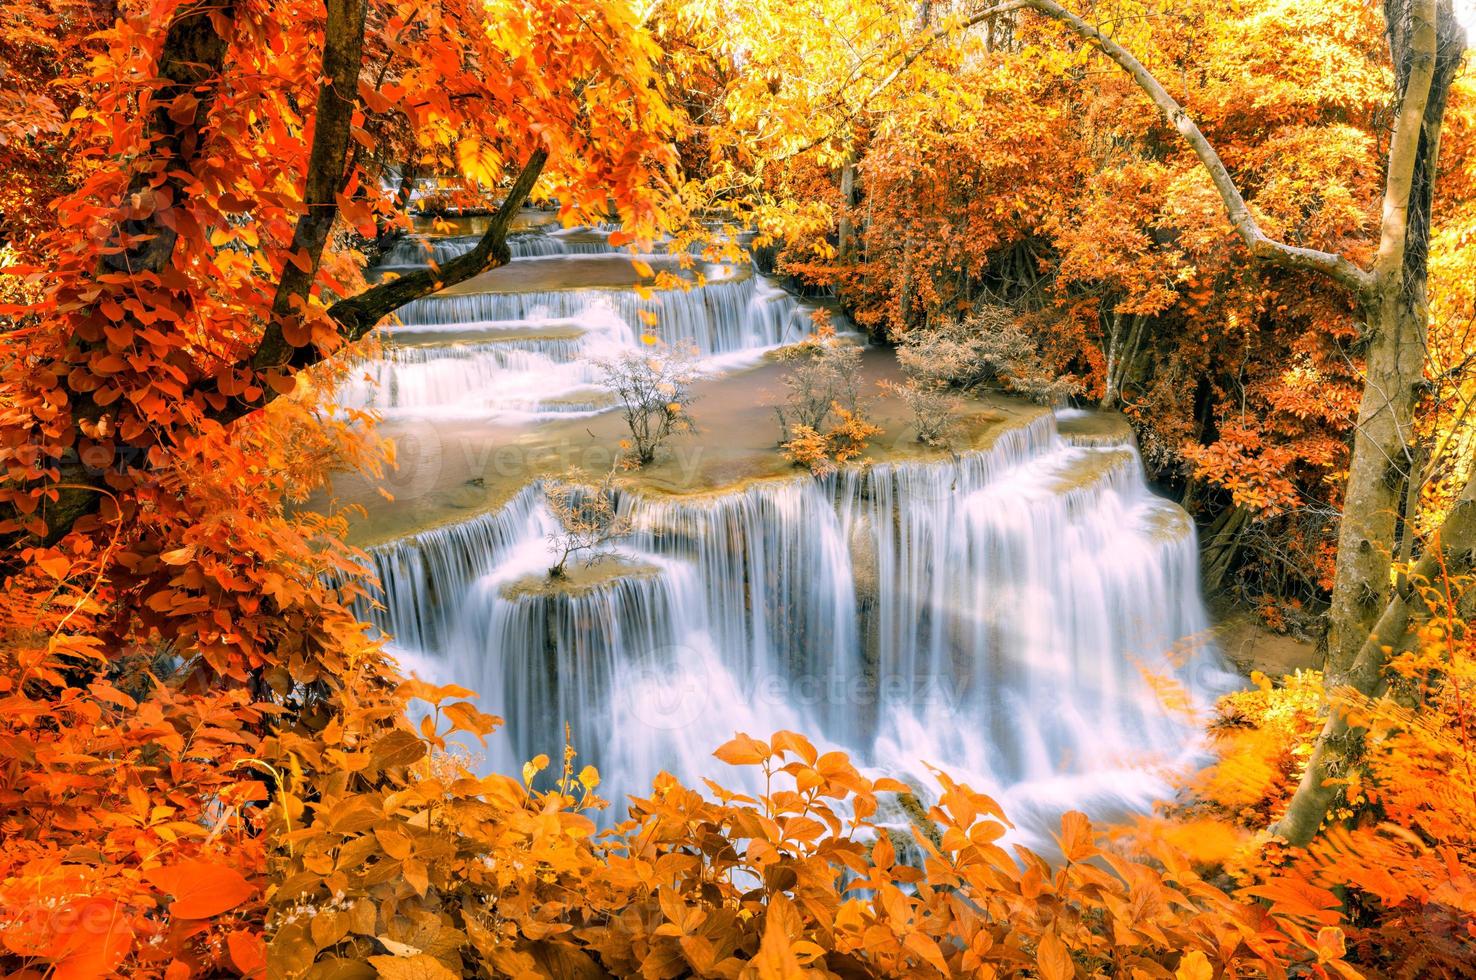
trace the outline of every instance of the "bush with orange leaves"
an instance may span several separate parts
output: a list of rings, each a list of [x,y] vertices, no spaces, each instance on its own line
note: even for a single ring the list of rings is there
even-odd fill
[[[471,976],[817,978],[864,977],[1141,976],[1206,980],[1217,975],[1282,976],[1295,963],[1321,975],[1339,967],[1335,934],[1305,936],[1285,928],[1282,917],[1221,891],[1170,850],[1135,857],[1103,847],[1085,816],[1069,813],[1062,821],[1059,863],[999,843],[1008,826],[995,801],[940,774],[943,793],[926,814],[934,832],[912,831],[922,867],[899,863],[893,836],[875,823],[880,796],[912,791],[894,780],[866,778],[842,753],[820,753],[803,735],[780,731],[764,741],[741,734],[714,753],[727,764],[758,770],[766,792],[751,797],[710,782],[701,794],[662,774],[647,797],[628,800],[626,818],[601,835],[588,814],[605,804],[592,794],[599,778],[588,767],[576,775],[573,750],[553,776],[540,775],[547,758],[526,766],[521,778],[472,775],[447,741],[458,731],[484,737],[497,723],[464,700],[472,692],[411,682],[391,691],[377,666],[349,690],[366,692],[314,726],[298,726],[274,747],[300,762],[279,800],[271,956],[279,977],[456,977]],[[401,714],[411,696],[434,706],[417,727]]]
[[[393,681],[384,665],[366,666],[343,710],[284,735],[267,753],[299,760],[273,811],[281,834],[274,872],[272,957],[282,976],[453,977],[473,976],[817,978],[884,977],[1313,977],[1466,976],[1476,955],[1471,932],[1476,908],[1476,808],[1466,694],[1476,680],[1466,626],[1454,616],[1425,626],[1418,653],[1398,659],[1392,697],[1374,700],[1332,696],[1367,728],[1363,771],[1347,775],[1347,797],[1324,835],[1308,850],[1286,850],[1261,830],[1284,803],[1319,725],[1320,679],[1309,672],[1226,697],[1216,729],[1219,761],[1193,785],[1198,801],[1128,839],[1103,839],[1082,814],[1066,814],[1051,858],[1000,843],[1010,825],[994,800],[939,773],[940,795],[905,833],[877,822],[881,798],[913,788],[863,775],[842,753],[822,753],[799,733],[777,732],[764,741],[741,733],[714,753],[726,764],[756,771],[760,794],[735,793],[710,780],[702,794],[660,775],[647,796],[626,801],[624,818],[602,835],[595,827],[597,773],[577,770],[573,749],[551,775],[542,756],[516,777],[472,775],[450,740],[457,731],[484,738],[498,723],[469,704],[469,691]],[[418,726],[404,720],[410,697],[433,706]],[[897,842],[910,832],[912,861],[899,861]]]
[[[1471,705],[1476,676],[1471,629],[1460,612],[1470,581],[1449,580],[1423,586],[1427,604],[1445,612],[1425,623],[1411,644],[1413,650],[1393,658],[1385,694],[1371,699],[1339,687],[1324,693],[1322,676],[1314,671],[1283,677],[1278,684],[1258,675],[1254,689],[1222,698],[1212,729],[1218,759],[1191,783],[1188,804],[1174,807],[1165,821],[1145,822],[1138,834],[1175,848],[1199,866],[1228,870],[1242,898],[1267,903],[1286,918],[1288,931],[1305,943],[1322,930],[1338,930],[1350,961],[1363,976],[1470,977],[1476,961],[1476,738]],[[1301,777],[1329,706],[1352,717],[1361,746],[1358,767],[1338,774],[1342,792],[1320,836],[1304,850],[1286,848],[1264,830],[1283,811]]]

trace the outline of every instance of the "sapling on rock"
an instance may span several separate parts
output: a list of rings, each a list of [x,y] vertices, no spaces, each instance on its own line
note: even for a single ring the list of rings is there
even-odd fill
[[[907,372],[908,376],[903,382],[885,381],[878,383],[881,388],[899,398],[911,413],[917,441],[930,446],[947,446],[950,437],[959,426],[961,409],[960,399],[943,382]]]
[[[776,408],[781,428],[780,444],[785,457],[819,475],[834,471],[837,464],[859,455],[866,447],[868,439],[882,431],[863,417],[860,392],[861,348],[839,340],[824,311],[817,311],[815,335],[780,352],[780,358],[795,364],[782,380],[789,392],[784,404]]]
[[[613,491],[614,476],[622,466],[623,457],[617,454],[610,470],[598,484],[589,484],[572,481],[554,481],[545,484],[544,491],[549,508],[563,530],[548,536],[556,560],[547,573],[551,579],[560,580],[566,578],[570,559],[584,552],[583,562],[587,567],[617,555],[609,543],[629,534],[632,528],[629,518],[618,514]]]
[[[661,347],[653,336],[647,334],[641,338],[650,349],[625,352],[599,362],[603,383],[615,394],[630,432],[634,466],[643,466],[653,462],[657,452],[674,434],[696,432],[696,427],[690,416],[691,387],[696,378],[696,350],[689,345]]]
[[[861,349],[838,338],[833,327],[821,317],[815,334],[804,341],[779,350],[777,357],[794,365],[784,376],[783,383],[788,390],[785,403],[775,408],[781,427],[781,442],[791,440],[801,428],[822,432],[838,406],[853,414],[859,412]]]

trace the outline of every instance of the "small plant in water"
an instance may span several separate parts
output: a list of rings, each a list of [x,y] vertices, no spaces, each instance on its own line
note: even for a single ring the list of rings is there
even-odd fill
[[[863,417],[860,393],[861,348],[839,340],[825,310],[816,310],[814,316],[816,327],[813,337],[780,351],[780,358],[795,365],[782,379],[789,393],[784,405],[775,408],[781,427],[780,445],[784,456],[799,465],[807,466],[816,476],[835,471],[837,464],[859,455],[866,447],[868,439],[882,431]]]
[[[860,407],[860,364],[862,352],[859,347],[842,341],[829,321],[827,311],[817,310],[813,316],[816,326],[814,334],[806,340],[779,350],[777,357],[794,365],[784,376],[783,383],[788,390],[785,403],[776,409],[781,429],[781,442],[789,441],[805,429],[817,432],[824,431],[834,416],[836,405],[855,415]]]
[[[577,555],[584,553],[583,562],[587,567],[616,556],[615,550],[609,546],[610,542],[631,533],[631,521],[617,513],[613,491],[613,479],[623,463],[623,456],[617,454],[608,473],[597,485],[567,481],[558,481],[545,484],[545,496],[551,511],[563,530],[548,536],[557,560],[547,571],[551,580],[566,579],[568,562]]]
[[[961,400],[949,391],[946,384],[928,378],[912,375],[910,371],[904,382],[883,381],[878,384],[881,388],[899,398],[911,413],[917,441],[930,446],[946,446],[960,424]]]
[[[696,432],[696,427],[689,414],[692,397],[691,387],[696,378],[696,350],[689,345],[663,348],[652,334],[644,334],[641,339],[651,349],[625,352],[599,363],[603,384],[613,391],[621,405],[623,415],[631,435],[630,443],[634,453],[633,466],[643,466],[653,462],[657,452],[674,434]]]

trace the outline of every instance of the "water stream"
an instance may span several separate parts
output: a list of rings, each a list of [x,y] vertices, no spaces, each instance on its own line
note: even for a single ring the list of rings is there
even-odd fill
[[[729,492],[655,496],[626,492],[618,503],[634,528],[613,559],[565,589],[541,587],[557,523],[534,482],[496,511],[379,545],[370,554],[384,591],[384,609],[364,612],[389,634],[407,666],[435,680],[469,686],[509,724],[487,749],[486,767],[512,773],[538,752],[559,758],[567,722],[580,760],[600,768],[606,797],[642,792],[663,768],[698,788],[706,775],[741,786],[709,753],[740,729],[760,737],[788,727],[929,792],[933,766],[994,793],[1029,832],[1073,806],[1106,816],[1143,807],[1166,790],[1165,776],[1195,753],[1192,722],[1164,708],[1154,690],[1166,683],[1201,701],[1226,683],[1217,654],[1206,646],[1193,526],[1180,508],[1148,491],[1132,438],[1073,439],[1045,412],[1007,428],[986,448],[936,458],[899,460],[849,468],[822,480],[805,475],[752,481]],[[344,393],[345,401],[404,413],[551,413],[600,409],[570,396],[596,387],[589,358],[637,343],[639,310],[655,310],[662,336],[691,341],[705,356],[751,353],[802,336],[809,319],[790,295],[752,273],[644,299],[629,289],[580,289],[574,258],[567,289],[480,293],[424,300],[405,309],[401,338]]]

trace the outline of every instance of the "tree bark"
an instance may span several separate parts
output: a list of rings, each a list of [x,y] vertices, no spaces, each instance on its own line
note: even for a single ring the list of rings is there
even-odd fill
[[[1429,0],[1388,0],[1385,7],[1401,102],[1390,146],[1379,248],[1363,307],[1366,347],[1365,382],[1355,431],[1339,536],[1329,633],[1328,672],[1335,677],[1351,667],[1389,596],[1402,490],[1411,473],[1414,414],[1424,376],[1427,352],[1427,250],[1439,137],[1449,86],[1460,63],[1461,36],[1448,4]]]
[[[322,70],[323,81],[319,89],[303,204],[305,209],[296,222],[290,252],[274,295],[271,319],[253,358],[253,366],[259,371],[278,367],[286,362],[291,348],[287,333],[303,321],[309,295],[320,265],[322,253],[339,212],[337,198],[345,183],[344,169],[350,141],[353,115],[357,103],[368,0],[328,0]]]
[[[362,338],[386,316],[406,304],[511,261],[511,253],[506,241],[514,220],[541,173],[548,153],[541,147],[533,152],[475,247],[434,271],[425,269],[380,283],[352,297],[340,300],[328,308],[325,314],[335,322],[337,335],[346,343]],[[258,348],[251,364],[259,370],[294,372],[315,364],[325,356],[314,343],[274,345],[269,354]],[[281,392],[268,384],[261,399],[252,403],[233,398],[214,418],[225,425],[270,403]],[[262,343],[274,338],[269,333]]]
[[[219,81],[229,42],[227,34],[235,14],[234,0],[214,4],[201,2],[181,6],[170,23],[157,61],[157,76],[162,82],[151,95],[149,122],[150,149],[145,160],[135,162],[127,196],[153,195],[153,209],[144,217],[119,221],[110,240],[120,246],[99,261],[98,275],[147,273],[158,276],[169,267],[179,238],[176,217],[195,181],[192,168],[204,146],[210,114],[219,93]],[[56,498],[45,507],[46,543],[56,542],[82,519],[96,512],[103,497],[103,479],[74,451],[57,462]],[[89,391],[71,390],[73,424],[97,421],[104,413]],[[97,346],[79,338],[74,341],[85,349]]]
[[[1327,680],[1329,694],[1346,688],[1366,697],[1376,696],[1384,686],[1384,670],[1389,651],[1407,649],[1420,621],[1443,610],[1427,605],[1421,586],[1470,573],[1476,557],[1476,481],[1470,478],[1432,544],[1379,615],[1356,656],[1336,680]],[[1349,723],[1346,713],[1332,709],[1319,736],[1309,763],[1284,816],[1271,829],[1294,845],[1304,846],[1317,835],[1327,812],[1340,791],[1339,780],[1355,762],[1363,730]]]
[[[135,243],[102,259],[108,271],[131,273],[163,271],[171,260],[178,237],[173,211],[187,198],[193,179],[192,168],[202,148],[211,110],[218,95],[218,83],[229,41],[223,29],[233,22],[235,10],[234,0],[217,4],[201,1],[180,8],[170,24],[159,57],[157,71],[164,84],[152,93],[149,132],[154,166],[134,171],[127,194],[153,193],[156,208],[145,218],[126,220],[119,225],[114,239],[133,238]]]
[[[841,208],[838,224],[838,257],[840,262],[844,263],[848,261],[852,250],[853,229],[850,211],[854,204],[855,161],[853,152],[848,154],[840,174],[840,188]]]

